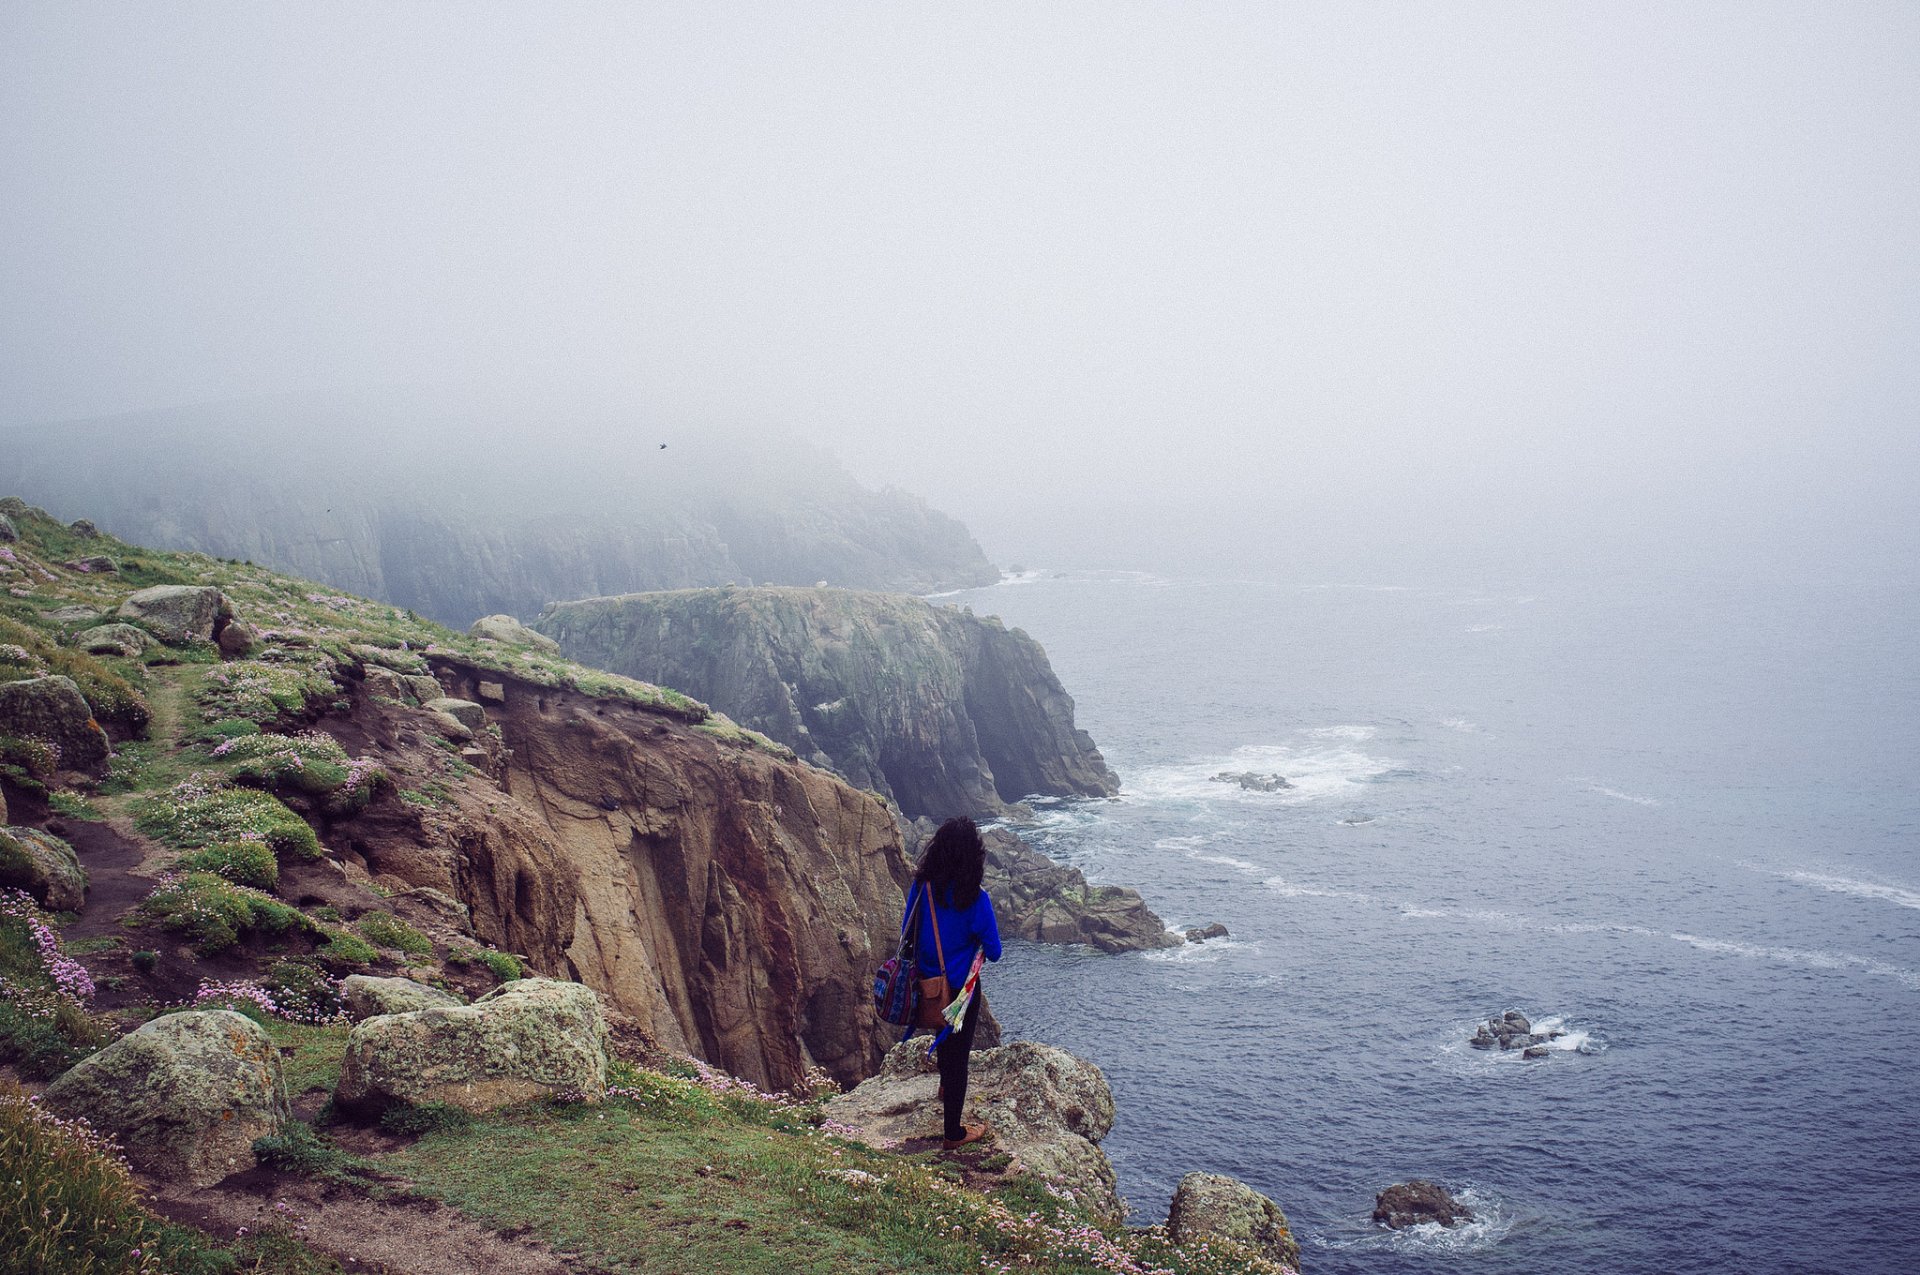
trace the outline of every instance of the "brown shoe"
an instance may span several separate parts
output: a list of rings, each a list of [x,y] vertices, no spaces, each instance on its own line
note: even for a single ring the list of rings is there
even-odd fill
[[[989,1129],[983,1125],[966,1125],[964,1131],[963,1136],[956,1140],[943,1140],[942,1146],[944,1151],[952,1151],[969,1144],[983,1140],[989,1135]]]

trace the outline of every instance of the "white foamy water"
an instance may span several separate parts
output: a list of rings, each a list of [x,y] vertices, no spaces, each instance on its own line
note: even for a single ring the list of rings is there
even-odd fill
[[[1661,800],[1632,794],[1588,779],[1581,778],[1573,781],[1585,785],[1586,790],[1620,801],[1648,807],[1658,807],[1664,804]]]
[[[1145,769],[1123,787],[1122,798],[1145,801],[1165,800],[1295,804],[1354,795],[1360,785],[1396,769],[1396,761],[1371,755],[1354,746],[1371,740],[1376,730],[1369,726],[1341,725],[1303,731],[1297,744],[1243,746],[1227,754]],[[1291,786],[1272,792],[1251,791],[1215,775],[1247,773],[1281,775]]]
[[[1285,898],[1321,898],[1372,904],[1377,904],[1377,900],[1365,893],[1338,888],[1317,886],[1289,881],[1282,877],[1274,876],[1265,879],[1261,885]]]
[[[1315,1240],[1317,1247],[1334,1250],[1399,1254],[1418,1257],[1454,1257],[1486,1252],[1504,1240],[1515,1226],[1515,1215],[1500,1197],[1485,1189],[1470,1185],[1451,1190],[1454,1198],[1473,1212],[1474,1220],[1447,1228],[1433,1222],[1391,1231],[1376,1227],[1359,1234],[1331,1235]]]
[[[1810,968],[1836,970],[1851,969],[1893,979],[1911,988],[1920,989],[1920,971],[1844,952],[1747,943],[1720,939],[1683,932],[1672,932],[1667,936],[1673,940],[1709,953],[1782,963]]]
[[[1920,892],[1907,887],[1860,880],[1841,876],[1802,870],[1781,870],[1764,868],[1750,864],[1741,864],[1749,869],[1830,892],[1883,902],[1910,909],[1920,910]]]

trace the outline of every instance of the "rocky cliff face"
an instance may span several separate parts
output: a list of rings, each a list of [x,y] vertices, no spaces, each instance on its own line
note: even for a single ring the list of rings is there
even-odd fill
[[[1116,793],[1119,784],[1090,738],[1073,725],[1073,706],[1038,643],[1017,628],[910,597],[836,589],[726,588],[627,595],[556,604],[533,627],[557,639],[571,659],[694,694],[856,784],[893,798],[907,816],[992,815],[1028,794],[1099,796]]]
[[[0,484],[69,517],[82,512],[124,540],[252,561],[407,608],[458,628],[490,612],[530,617],[552,599],[733,583],[834,584],[920,592],[992,582],[998,575],[962,524],[902,492],[863,489],[833,458],[797,442],[701,436],[662,447],[617,413],[574,411],[542,403],[455,409],[443,403],[275,401],[225,405],[0,433]]]
[[[714,726],[563,688],[541,686],[453,659],[434,658],[435,675],[452,696],[484,705],[488,725],[473,760],[480,772],[447,789],[435,808],[385,801],[329,831],[328,839],[379,885],[436,889],[467,904],[476,935],[592,987],[663,1049],[689,1053],[762,1085],[790,1087],[814,1064],[848,1082],[870,1074],[892,1036],[877,1027],[869,1002],[871,972],[891,951],[908,866],[886,805],[820,770],[723,737]],[[404,752],[430,727],[422,713],[361,699],[344,718],[321,723],[348,743],[389,760],[405,785]]]

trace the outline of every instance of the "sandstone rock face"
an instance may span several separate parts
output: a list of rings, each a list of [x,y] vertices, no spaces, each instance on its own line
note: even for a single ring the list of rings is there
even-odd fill
[[[819,770],[739,745],[638,705],[508,680],[505,701],[488,713],[503,735],[494,781],[478,774],[454,786],[438,810],[382,802],[337,825],[332,839],[387,885],[432,888],[468,906],[475,937],[591,986],[665,1049],[686,1053],[772,1089],[791,1089],[816,1064],[847,1085],[872,1074],[893,1034],[876,1022],[869,999],[872,972],[893,951],[908,869],[894,818],[882,802]],[[461,697],[494,673],[435,658],[443,683]],[[353,734],[364,713],[324,723],[358,754],[375,742]]]
[[[843,774],[852,784],[891,796],[908,816],[992,815],[1027,794],[1103,796],[1118,791],[1118,782],[1088,735],[1073,726],[1073,706],[1038,644],[1020,630],[911,597],[833,589],[762,588],[697,590],[581,600],[554,605],[535,626],[557,638],[569,658],[683,691],[795,750],[800,757]]]
[[[335,1097],[342,1107],[371,1113],[398,1104],[442,1103],[478,1113],[548,1094],[572,1091],[597,1099],[606,1089],[607,1029],[597,994],[580,984],[523,978],[506,984],[469,1005],[435,1007],[365,1019],[350,1032]]]
[[[408,1013],[420,1010],[457,1006],[463,1003],[459,998],[441,989],[409,979],[363,975],[351,975],[343,980],[341,990],[343,1007],[350,1018],[359,1021],[382,1015]]]
[[[59,747],[61,768],[86,771],[96,770],[110,755],[109,741],[75,682],[65,676],[53,675],[0,684],[0,734],[42,739]]]
[[[1185,1175],[1175,1190],[1167,1223],[1168,1235],[1177,1245],[1188,1246],[1207,1240],[1226,1239],[1248,1247],[1258,1255],[1297,1269],[1300,1251],[1282,1211],[1273,1201],[1230,1176],[1198,1172]]]
[[[43,1097],[51,1109],[69,1116],[82,1116],[118,1140],[135,1166],[166,1179],[202,1187],[254,1166],[253,1140],[278,1132],[291,1116],[278,1051],[262,1028],[237,1013],[223,1010],[176,1013],[157,1018],[76,1065],[52,1083]]]
[[[1377,1195],[1372,1220],[1393,1230],[1427,1223],[1435,1223],[1448,1227],[1474,1219],[1474,1212],[1432,1181],[1413,1180],[1386,1189]]]
[[[0,827],[0,887],[24,889],[49,911],[81,911],[85,905],[87,876],[71,847],[61,838],[39,829],[24,827]],[[0,797],[0,821],[5,817],[4,799]]]
[[[77,642],[81,650],[91,654],[104,654],[135,658],[153,645],[153,640],[145,631],[125,623],[110,623],[86,630],[79,635]]]
[[[470,636],[512,645],[529,646],[539,650],[557,654],[561,648],[555,640],[530,628],[513,616],[496,613],[475,621],[469,630]]]
[[[1125,1214],[1110,1163],[1098,1144],[1111,1128],[1115,1112],[1110,1088],[1098,1066],[1057,1048],[1025,1040],[976,1051],[971,1060],[966,1118],[985,1122],[993,1131],[996,1146],[1012,1155],[1017,1164],[1068,1190],[1101,1217],[1118,1222]],[[942,1115],[936,1096],[938,1077],[927,1057],[923,1038],[903,1042],[889,1051],[879,1074],[828,1102],[826,1110],[830,1119],[858,1128],[870,1139],[889,1143],[940,1136]]]
[[[995,827],[982,831],[988,857],[982,883],[993,900],[997,924],[1003,937],[1062,944],[1087,944],[1107,953],[1178,946],[1187,940],[1168,931],[1163,921],[1148,908],[1137,891],[1126,887],[1090,885],[1078,869],[1056,863],[1028,846],[1010,829]],[[925,819],[916,823],[910,853],[915,858],[936,827]]]
[[[164,642],[175,644],[197,639],[212,641],[217,627],[231,613],[225,596],[216,588],[205,586],[162,585],[136,591],[124,600],[117,613],[120,617],[140,623]]]

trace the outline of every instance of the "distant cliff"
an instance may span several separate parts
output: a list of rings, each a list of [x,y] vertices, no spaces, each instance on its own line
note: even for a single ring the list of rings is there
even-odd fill
[[[1111,796],[1119,783],[1088,735],[1074,726],[1073,705],[1037,641],[999,621],[909,597],[837,589],[723,588],[595,598],[556,604],[533,627],[557,639],[570,659],[684,690],[866,788],[891,796],[908,817],[992,814],[1027,794]]]
[[[0,485],[66,517],[85,516],[126,540],[255,562],[394,604],[459,628],[492,612],[531,617],[550,601],[631,591],[739,583],[816,584],[923,592],[992,582],[998,575],[962,524],[903,491],[865,489],[825,452],[790,439],[738,437],[711,431],[661,445],[658,431],[614,411],[522,402],[455,408],[442,401],[338,400],[236,403],[0,432]]]

